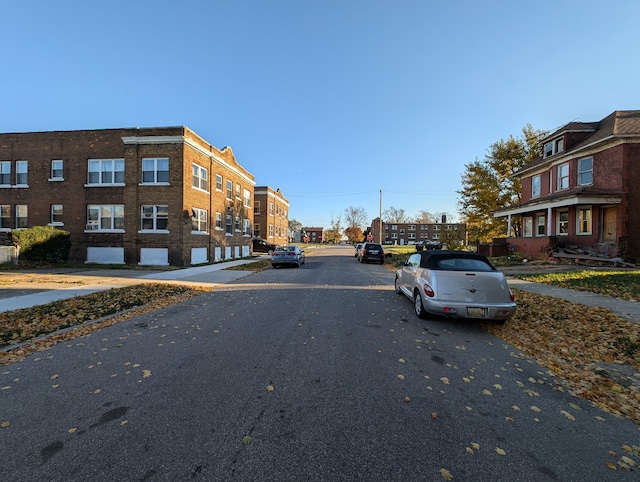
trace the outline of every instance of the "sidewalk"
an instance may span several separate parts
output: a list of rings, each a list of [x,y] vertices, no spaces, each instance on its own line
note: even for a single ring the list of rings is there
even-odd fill
[[[166,271],[106,270],[73,270],[68,273],[53,273],[50,278],[62,277],[65,282],[50,283],[43,285],[36,283],[24,283],[19,286],[13,285],[0,285],[0,312],[10,311],[45,304],[64,299],[76,297],[107,290],[136,284],[154,282],[178,282],[182,284],[191,284],[210,287],[231,282],[249,275],[253,271],[231,270],[225,269],[254,262],[258,259],[237,260],[196,267]],[[6,272],[1,274],[10,276],[17,272]],[[7,289],[3,286],[12,286]]]
[[[610,310],[623,318],[633,321],[640,321],[640,303],[636,302],[623,300],[588,292],[557,287],[551,285],[523,280],[507,276],[507,280],[510,287],[538,294],[550,296],[589,306],[605,308]]]

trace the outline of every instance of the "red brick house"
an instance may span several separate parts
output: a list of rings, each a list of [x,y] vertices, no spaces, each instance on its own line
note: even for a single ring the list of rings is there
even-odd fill
[[[303,227],[301,231],[306,234],[308,238],[310,243],[322,243],[326,242],[326,234],[324,228],[320,227]],[[301,241],[306,242],[303,238]]]
[[[571,122],[544,138],[542,155],[515,173],[522,181],[521,203],[494,212],[494,217],[508,217],[508,233],[512,233],[511,226],[516,218],[521,221],[521,236],[506,238],[512,249],[532,258],[547,256],[558,247],[579,248],[604,257],[623,257],[630,260],[640,260],[640,225],[633,216],[640,210],[640,110],[614,112],[598,122]]]
[[[289,240],[288,230],[289,230],[288,224],[289,202],[282,194],[279,188],[275,190],[267,186],[256,186],[254,189],[254,222],[253,233],[254,237],[264,239],[270,243],[277,245],[288,244]]]
[[[70,232],[72,245],[71,260],[83,262],[183,266],[250,255],[254,177],[237,162],[230,148],[216,149],[185,126],[158,128],[135,128],[0,134],[0,239],[10,230],[40,225],[53,225]]]
[[[376,217],[369,228],[373,241],[391,245],[395,244],[402,245],[413,245],[419,243],[425,244],[432,243],[442,243],[454,245],[466,245],[466,224],[460,223],[447,223],[445,216],[442,223],[418,223],[414,222],[404,223],[390,223],[382,222],[382,236],[380,228],[380,218]]]

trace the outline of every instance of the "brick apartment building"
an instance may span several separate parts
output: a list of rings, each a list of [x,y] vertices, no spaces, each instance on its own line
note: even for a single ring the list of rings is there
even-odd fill
[[[310,243],[324,243],[326,240],[326,235],[323,227],[303,227],[302,232],[306,233]],[[304,238],[302,241],[304,242]]]
[[[6,242],[6,233],[13,229],[44,225],[56,226],[71,233],[71,261],[100,263],[183,266],[249,255],[253,218],[253,201],[254,177],[237,163],[229,146],[220,150],[209,144],[185,126],[156,128],[133,128],[0,134],[0,243]]]
[[[267,186],[256,186],[254,189],[254,208],[253,212],[254,218],[253,233],[254,237],[263,239],[276,245],[288,244],[289,240],[289,224],[288,220],[289,206],[289,202],[282,194],[280,189],[274,190]]]
[[[376,218],[372,221],[372,225],[369,229],[372,235],[374,242],[381,242],[385,244],[412,245],[412,244],[432,242],[438,243],[466,245],[467,241],[466,236],[466,224],[460,223],[447,223],[445,218],[442,223],[388,223],[382,222],[382,236],[380,236],[380,218]]]

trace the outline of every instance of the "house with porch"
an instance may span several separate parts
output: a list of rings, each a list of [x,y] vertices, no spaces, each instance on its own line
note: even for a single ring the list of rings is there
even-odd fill
[[[508,218],[507,241],[511,249],[530,258],[545,257],[562,248],[577,249],[606,258],[620,257],[632,261],[640,261],[640,225],[633,216],[640,211],[640,110],[614,111],[598,122],[570,122],[545,137],[541,156],[513,174],[521,179],[521,202],[494,212],[494,216]],[[521,223],[520,236],[514,237],[511,227],[517,221]]]

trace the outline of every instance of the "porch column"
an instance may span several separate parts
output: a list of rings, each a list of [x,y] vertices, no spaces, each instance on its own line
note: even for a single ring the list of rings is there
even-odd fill
[[[511,237],[511,223],[512,219],[511,214],[508,214],[508,222],[507,237]]]
[[[552,215],[551,217],[552,212],[552,208],[550,207],[548,207],[547,212],[547,236],[550,236],[554,234],[553,232],[552,234]]]

